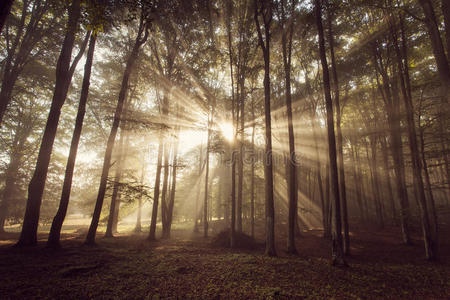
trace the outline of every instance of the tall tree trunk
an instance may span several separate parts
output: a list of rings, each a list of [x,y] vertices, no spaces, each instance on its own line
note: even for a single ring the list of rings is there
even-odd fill
[[[252,122],[251,151],[252,156],[251,165],[251,237],[254,238],[255,224],[255,130],[256,124],[255,115],[254,102],[254,98],[252,97],[251,107],[252,115]]]
[[[134,231],[134,232],[139,233],[142,231],[141,221],[142,213],[142,201],[144,185],[145,167],[145,155],[142,155],[143,158],[141,162],[141,176],[140,180],[141,190],[138,199],[138,209],[137,214],[136,225]]]
[[[149,24],[144,18],[144,11],[141,14],[138,33],[131,53],[127,61],[123,76],[117,104],[111,129],[108,139],[104,159],[101,177],[98,194],[91,223],[88,232],[85,243],[88,244],[95,244],[95,238],[106,190],[108,173],[111,166],[111,158],[117,133],[128,88],[129,82],[129,78],[133,69],[136,60],[138,56],[140,47],[146,42],[149,32]]]
[[[381,198],[379,186],[378,162],[377,159],[377,139],[378,137],[373,134],[369,137],[370,148],[371,150],[371,157],[368,156],[368,163],[371,168],[372,174],[371,178],[373,195],[373,201],[375,209],[377,227],[381,229],[384,228],[384,220],[382,212],[381,203]]]
[[[385,67],[382,62],[381,56],[378,52],[378,46],[374,43],[371,48],[374,52],[374,64],[376,69],[376,73],[381,75],[382,79],[382,83],[381,84],[377,76],[377,84],[379,91],[382,96],[385,103],[390,137],[391,141],[391,150],[394,163],[394,169],[396,182],[397,194],[400,204],[400,222],[403,242],[406,244],[410,244],[411,242],[408,224],[410,213],[409,203],[405,180],[405,172],[402,145],[398,93],[395,81],[391,84]]]
[[[331,65],[333,81],[334,101],[335,99],[336,121],[337,143],[339,178],[339,186],[341,202],[343,229],[344,246],[343,250],[345,255],[350,255],[350,248],[349,229],[347,207],[347,201],[345,181],[345,176],[343,152],[343,140],[341,126],[341,114],[339,86],[334,48],[334,39],[332,27],[333,14],[327,0],[328,41],[330,49]]]
[[[336,148],[336,144],[334,128],[334,121],[330,82],[326,53],[325,44],[322,21],[322,9],[320,0],[315,0],[315,8],[316,20],[319,37],[319,50],[322,66],[324,90],[326,103],[327,119],[329,155],[330,166],[331,188],[333,196],[332,207],[332,265],[342,266],[346,265],[343,249],[341,214],[341,209],[338,174]]]
[[[158,209],[159,198],[160,188],[160,183],[162,166],[163,146],[162,132],[160,132],[158,151],[157,166],[155,179],[154,192],[152,210],[151,221],[149,233],[148,240],[156,240],[156,229]]]
[[[362,222],[365,218],[364,217],[364,213],[362,201],[361,188],[360,183],[361,179],[360,178],[361,174],[359,174],[358,175],[356,166],[357,164],[355,154],[356,150],[357,152],[356,146],[356,142],[355,144],[352,140],[351,149],[352,168],[354,183],[354,188],[356,196],[356,200],[359,210],[359,218]]]
[[[204,188],[205,192],[204,198],[203,213],[203,227],[204,231],[203,234],[206,239],[208,236],[208,194],[209,172],[209,162],[210,146],[211,132],[212,120],[213,116],[209,114],[208,119],[208,133],[207,140],[206,155],[205,186]]]
[[[170,234],[173,216],[173,211],[175,200],[176,185],[177,167],[177,160],[179,144],[179,127],[176,128],[175,139],[176,139],[173,152],[172,167],[172,176],[170,193],[166,219],[166,227],[163,231],[163,234],[164,238],[170,238]]]
[[[398,220],[397,211],[395,205],[395,201],[393,196],[393,192],[391,183],[390,172],[388,156],[388,149],[387,144],[386,137],[380,137],[380,141],[382,149],[382,154],[383,158],[385,178],[386,184],[386,188],[388,195],[388,200],[390,204],[391,207],[392,221],[394,225],[397,225],[397,218]]]
[[[243,162],[244,158],[244,125],[245,121],[244,108],[244,98],[245,100],[244,89],[245,79],[243,73],[242,67],[241,66],[238,83],[238,87],[240,90],[238,97],[239,102],[240,116],[238,127],[240,127],[239,132],[240,137],[239,140],[239,147],[238,174],[238,194],[236,216],[237,214],[237,231],[242,233],[242,222],[243,212],[242,210],[243,202],[244,164]]]
[[[264,165],[265,187],[265,214],[266,224],[265,228],[266,234],[266,245],[265,254],[269,256],[276,256],[275,241],[275,230],[274,232],[275,222],[274,193],[273,180],[272,153],[271,113],[270,92],[270,27],[272,20],[272,4],[270,0],[255,0],[255,13],[254,17],[258,33],[259,44],[262,50],[264,58],[264,89],[265,99],[264,103],[265,117],[265,146]],[[263,20],[263,27],[265,34],[263,38],[259,21],[259,15],[261,15]]]
[[[199,153],[199,160],[198,179],[197,192],[195,206],[195,213],[194,232],[198,232],[198,221],[200,217],[199,209],[200,205],[200,197],[201,183],[202,181],[201,176],[202,172],[203,152],[203,144],[200,144]]]
[[[88,97],[89,93],[90,79],[96,40],[96,34],[91,34],[89,45],[88,52],[84,69],[84,74],[78,109],[75,125],[72,137],[71,145],[67,162],[66,167],[64,181],[59,205],[58,210],[53,220],[48,239],[47,246],[52,247],[60,247],[60,233],[66,215],[70,197],[73,175],[76,159],[79,142],[82,130]]]
[[[416,194],[419,202],[421,211],[422,227],[426,258],[429,260],[433,260],[437,258],[437,250],[430,224],[427,200],[426,199],[422,174],[422,169],[417,140],[414,117],[414,111],[411,94],[409,79],[408,62],[406,54],[406,47],[402,53],[401,52],[398,43],[397,35],[393,27],[391,25],[391,33],[397,60],[397,66],[399,73],[399,78],[401,90],[405,106],[409,143],[411,155],[414,181],[418,193]],[[406,46],[406,42],[404,39],[404,45]]]
[[[11,203],[11,199],[13,195],[20,166],[20,160],[22,159],[22,155],[20,153],[20,148],[16,147],[11,154],[10,158],[10,162],[5,172],[5,185],[2,196],[2,201],[0,207],[0,233],[5,232],[4,228],[6,220],[8,216],[9,207]]]
[[[445,53],[445,51],[441,36],[439,30],[439,22],[437,18],[431,0],[419,0],[418,1],[422,7],[425,17],[425,23],[427,27],[428,33],[430,40],[438,71],[442,86],[442,94],[444,98],[444,102],[448,104],[448,93],[450,86],[450,68],[448,59]],[[448,11],[444,11],[444,16],[448,16]],[[447,0],[443,0],[444,3]]]
[[[282,1],[281,6],[282,42],[283,63],[285,76],[285,97],[287,114],[288,128],[289,154],[287,159],[288,167],[287,185],[288,205],[289,209],[288,216],[288,236],[287,251],[291,254],[297,254],[297,250],[295,244],[295,238],[297,211],[298,200],[297,187],[297,174],[296,165],[295,142],[293,124],[292,104],[291,93],[291,59],[292,47],[293,25],[292,14],[288,24],[287,24],[284,1]]]
[[[40,209],[52,150],[61,111],[61,108],[65,101],[70,81],[70,77],[69,70],[72,50],[73,48],[78,21],[80,17],[80,0],[73,0],[69,10],[69,17],[66,32],[56,70],[56,82],[51,106],[43,136],[39,152],[35,171],[28,187],[28,196],[22,230],[18,243],[19,246],[28,246],[37,244],[37,230],[39,221]]]
[[[113,190],[111,198],[110,208],[109,213],[105,235],[105,237],[111,238],[116,231],[113,229],[116,218],[116,211],[118,211],[118,206],[120,205],[119,201],[120,197],[120,184],[122,173],[122,167],[124,160],[124,141],[125,129],[122,122],[118,148],[116,162],[116,167],[113,185]]]

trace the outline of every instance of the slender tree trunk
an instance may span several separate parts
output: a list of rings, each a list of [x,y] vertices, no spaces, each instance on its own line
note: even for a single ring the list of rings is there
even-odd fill
[[[52,102],[39,152],[35,171],[28,187],[28,196],[23,224],[21,234],[18,243],[19,246],[28,246],[37,244],[37,230],[39,221],[40,209],[52,150],[62,106],[64,104],[70,82],[69,71],[72,50],[73,48],[78,21],[80,17],[80,0],[73,0],[69,10],[69,18],[67,26],[66,34],[58,61],[56,71],[56,82]]]
[[[360,178],[361,174],[358,174],[357,171],[356,164],[357,164],[355,156],[355,151],[357,151],[355,142],[351,144],[351,149],[352,169],[354,182],[354,186],[356,197],[356,201],[359,209],[359,213],[360,219],[362,222],[364,219],[364,213],[362,201],[361,189],[360,182]]]
[[[381,84],[377,78],[378,88],[385,102],[389,129],[389,133],[391,141],[391,150],[394,163],[394,169],[396,182],[397,194],[400,204],[400,222],[403,242],[408,245],[411,244],[409,229],[409,220],[410,212],[408,196],[405,180],[405,172],[401,136],[401,129],[400,122],[398,93],[395,82],[389,83],[389,79],[385,68],[382,64],[381,56],[378,52],[377,46],[375,43],[373,46],[376,72],[380,74],[383,80]]]
[[[170,171],[169,166],[169,142],[165,140],[164,145],[164,152],[163,150],[164,155],[163,170],[164,168],[163,179],[162,189],[161,196],[161,212],[162,230],[163,232],[162,237],[165,238],[165,234],[164,233],[166,229],[167,221],[166,216],[167,218],[168,202],[169,172]]]
[[[170,238],[170,234],[173,216],[173,211],[175,200],[176,183],[177,169],[177,160],[179,144],[179,128],[176,129],[175,139],[176,139],[174,147],[173,157],[172,164],[172,177],[170,193],[166,219],[167,225],[166,223],[166,228],[163,232],[164,238]]]
[[[431,1],[429,0],[418,0],[418,1],[422,7],[425,17],[425,23],[427,27],[428,33],[430,40],[438,71],[442,86],[442,94],[444,98],[444,102],[448,104],[448,91],[450,87],[450,68],[447,56],[446,56],[440,32],[439,31],[439,22],[437,18]],[[448,20],[448,7],[447,10],[443,11],[444,17],[447,16],[447,22]],[[444,3],[448,0],[443,0]]]
[[[239,142],[240,151],[239,149],[238,172],[238,190],[237,209],[236,213],[237,217],[237,232],[243,232],[242,224],[243,210],[242,212],[243,200],[243,186],[244,166],[243,162],[244,158],[244,125],[245,121],[244,110],[244,101],[245,97],[244,92],[244,88],[245,80],[243,75],[243,71],[241,68],[238,83],[238,89],[240,85],[240,90],[238,98],[239,102],[238,104],[240,109],[240,117],[238,127],[240,127],[239,132],[240,137]]]
[[[341,214],[341,208],[339,186],[336,149],[336,144],[334,128],[334,123],[333,108],[331,96],[331,91],[328,67],[326,55],[325,44],[322,21],[322,10],[320,0],[315,0],[315,9],[316,19],[319,36],[319,49],[322,66],[324,90],[326,103],[327,118],[328,136],[329,154],[331,182],[331,189],[333,194],[332,209],[332,265],[342,266],[346,265],[343,249]]]
[[[116,211],[118,211],[119,202],[120,196],[120,182],[122,174],[122,166],[124,159],[124,154],[123,156],[124,148],[124,141],[125,129],[122,123],[119,141],[119,145],[117,153],[116,163],[116,167],[114,179],[113,188],[109,213],[105,235],[105,237],[111,238],[115,232],[114,227],[116,216]]]
[[[265,254],[269,256],[276,256],[275,243],[275,234],[274,230],[275,222],[274,194],[273,179],[272,154],[271,112],[270,89],[270,27],[272,19],[272,9],[270,1],[262,0],[255,0],[255,14],[254,16],[258,34],[259,43],[263,53],[264,59],[264,89],[265,99],[264,103],[265,115],[265,154],[264,165],[265,187],[265,204],[266,234],[266,245]],[[263,23],[263,27],[265,34],[263,38],[259,21],[259,15],[262,15]]]
[[[386,184],[386,188],[388,193],[388,200],[390,204],[391,207],[392,221],[394,225],[397,225],[397,218],[398,220],[397,211],[395,205],[395,201],[393,196],[393,192],[391,182],[389,164],[388,155],[387,142],[385,137],[381,137],[380,140],[382,148],[382,152],[384,167]]]
[[[208,116],[208,135],[207,139],[206,156],[206,166],[205,175],[205,188],[204,186],[205,192],[204,198],[203,213],[203,220],[204,238],[208,238],[208,194],[209,172],[209,162],[210,146],[211,132],[212,120],[213,116],[211,115],[212,116]]]
[[[295,150],[295,142],[293,124],[292,104],[291,95],[291,60],[292,46],[293,24],[293,20],[290,19],[288,25],[287,23],[284,5],[286,4],[282,1],[281,6],[282,46],[283,62],[285,77],[285,97],[287,114],[288,128],[289,152],[287,160],[288,167],[287,178],[287,190],[289,211],[288,214],[288,236],[287,251],[291,254],[297,254],[297,250],[295,244],[295,237],[298,199],[297,188],[297,176]]]
[[[200,144],[199,155],[199,162],[198,179],[197,192],[195,206],[195,217],[194,228],[194,232],[198,232],[198,222],[200,214],[199,213],[199,209],[201,184],[202,180],[201,177],[202,171],[203,153],[202,144]]]
[[[136,225],[134,231],[134,232],[139,233],[142,231],[141,221],[142,211],[142,203],[143,191],[144,187],[143,186],[144,182],[145,170],[145,155],[143,155],[143,158],[141,164],[141,176],[140,181],[141,187],[141,191],[138,198],[138,209],[137,214]]]
[[[162,165],[163,147],[162,132],[160,132],[159,144],[158,151],[157,166],[155,180],[154,192],[152,210],[150,229],[149,233],[148,240],[156,240],[156,227],[157,221],[158,207],[160,188],[160,184]]]
[[[252,123],[251,152],[252,156],[251,165],[251,237],[254,238],[255,216],[255,132],[256,122],[255,117],[254,100],[252,96],[251,108],[252,114]]]
[[[106,190],[108,173],[111,166],[111,157],[122,113],[124,103],[128,89],[129,82],[129,78],[133,69],[136,60],[138,56],[140,47],[144,44],[148,37],[149,24],[144,19],[143,12],[141,16],[139,28],[135,43],[132,51],[127,61],[123,77],[117,105],[109,137],[108,138],[104,159],[101,177],[97,199],[91,223],[85,242],[87,244],[95,244],[95,238]]]
[[[371,158],[368,157],[368,164],[371,165],[372,176],[372,180],[373,202],[375,207],[376,221],[377,227],[381,229],[384,228],[384,221],[380,202],[381,198],[379,186],[378,164],[377,157],[377,150],[376,146],[377,142],[377,137],[372,134],[369,138],[370,140]]]
[[[91,33],[88,52],[84,69],[84,74],[77,115],[68,158],[66,166],[65,174],[62,192],[59,205],[58,210],[53,220],[47,244],[47,246],[54,247],[60,247],[60,233],[66,215],[70,197],[73,175],[76,159],[79,142],[81,135],[89,92],[90,80],[91,72],[96,41],[96,35]]]
[[[343,140],[341,126],[341,114],[339,86],[334,49],[334,38],[332,28],[332,23],[333,15],[329,6],[327,9],[328,33],[328,41],[330,49],[331,65],[333,81],[334,101],[335,99],[336,121],[337,143],[338,159],[339,179],[340,191],[343,228],[344,255],[350,255],[349,227],[347,209],[347,200],[345,182],[345,176],[343,152]]]
[[[423,236],[425,248],[425,255],[428,260],[433,260],[437,258],[437,250],[430,224],[427,200],[426,199],[422,174],[422,167],[419,152],[414,117],[414,110],[411,97],[410,85],[409,81],[408,62],[406,54],[406,48],[404,49],[403,58],[398,44],[398,40],[394,28],[391,27],[391,34],[393,39],[394,49],[396,53],[397,65],[399,72],[399,77],[402,94],[405,105],[407,124],[409,143],[411,155],[414,181],[418,193],[416,194],[420,205],[421,213]],[[406,41],[404,41],[404,45],[406,45]]]
[[[5,232],[4,228],[6,219],[7,219],[12,196],[13,196],[19,169],[20,167],[20,163],[21,157],[19,148],[15,148],[17,149],[13,152],[10,157],[10,162],[5,172],[5,186],[3,191],[2,200],[0,207],[0,233]]]

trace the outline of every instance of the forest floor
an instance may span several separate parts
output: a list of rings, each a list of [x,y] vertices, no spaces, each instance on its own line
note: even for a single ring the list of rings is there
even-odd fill
[[[114,238],[105,239],[98,233],[97,246],[91,247],[83,245],[84,234],[76,233],[63,235],[62,250],[52,250],[45,248],[46,234],[40,234],[38,247],[22,249],[11,247],[19,235],[15,233],[0,234],[0,299],[190,299],[325,299],[450,299],[450,239],[442,241],[440,262],[425,262],[422,243],[417,238],[412,246],[402,245],[399,231],[395,228],[389,228],[382,231],[359,229],[351,234],[351,255],[348,259],[349,268],[337,268],[330,265],[330,242],[322,238],[320,231],[305,231],[297,240],[298,256],[285,254],[285,236],[278,237],[278,257],[264,257],[262,245],[255,250],[233,250],[211,246],[211,238],[204,239],[201,233],[193,234],[191,229],[174,229],[170,240],[146,241],[146,234],[119,234]],[[443,232],[443,236],[449,236],[449,232]]]

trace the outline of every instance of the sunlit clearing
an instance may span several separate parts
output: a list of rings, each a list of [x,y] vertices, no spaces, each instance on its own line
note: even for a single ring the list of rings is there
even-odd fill
[[[234,129],[233,125],[229,122],[224,122],[219,124],[220,130],[225,139],[229,141],[233,141],[234,137]]]

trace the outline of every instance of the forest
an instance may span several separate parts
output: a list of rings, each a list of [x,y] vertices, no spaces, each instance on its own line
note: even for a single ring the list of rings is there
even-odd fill
[[[446,299],[450,297],[450,0],[1,0],[0,11],[0,299]]]

